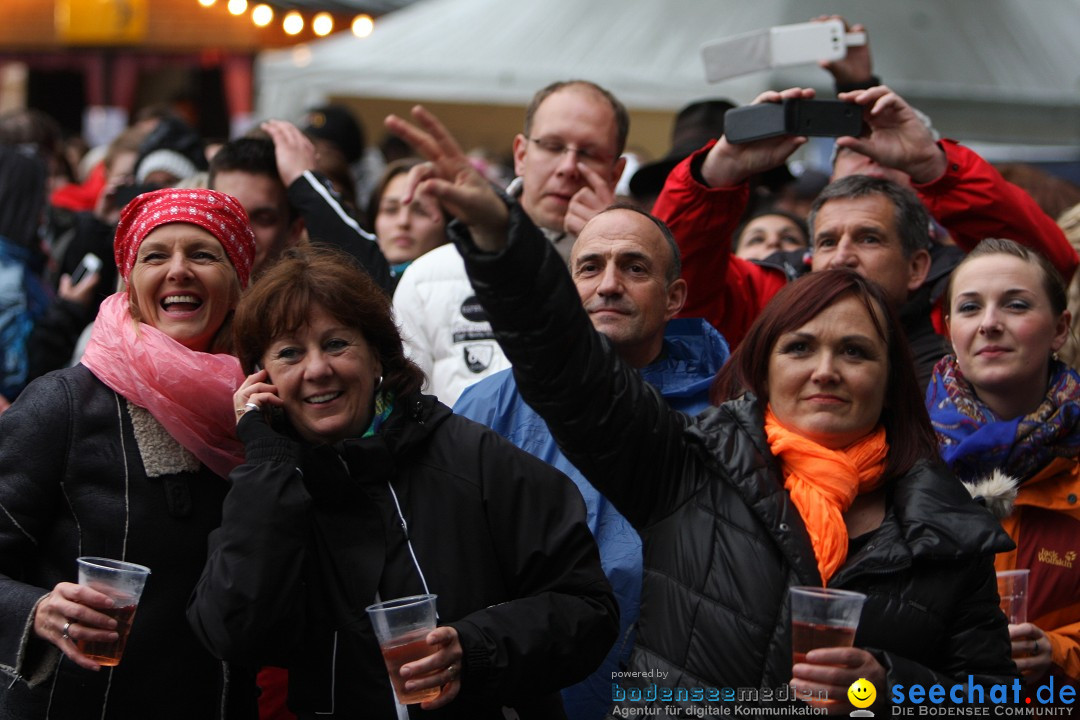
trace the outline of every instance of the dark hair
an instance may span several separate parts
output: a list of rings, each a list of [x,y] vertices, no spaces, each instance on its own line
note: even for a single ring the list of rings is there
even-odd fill
[[[16,147],[0,144],[0,236],[21,248],[30,250],[33,257],[37,258],[40,241],[38,233],[44,211],[47,205],[47,168],[44,160],[32,146],[23,145]]]
[[[340,251],[316,247],[290,249],[258,279],[242,297],[233,320],[235,349],[245,373],[251,373],[275,337],[294,331],[306,323],[314,307],[319,306],[338,322],[359,331],[380,361],[383,371],[382,387],[402,396],[418,390],[425,379],[422,370],[405,357],[401,337],[392,315],[390,299],[356,263],[351,257]]]
[[[747,226],[756,219],[769,216],[777,216],[785,218],[794,224],[800,230],[809,247],[810,241],[810,236],[806,220],[791,212],[770,207],[766,207],[754,211],[741,222],[732,237],[732,250],[736,251],[739,246],[741,238]]]
[[[281,183],[276,160],[274,144],[269,138],[255,137],[240,137],[224,144],[212,158],[209,165],[209,185],[213,186],[216,175],[221,172],[243,172],[251,174],[267,176]]]
[[[71,166],[63,152],[63,132],[59,124],[51,115],[39,110],[31,109],[15,109],[0,114],[0,144],[17,146],[24,145],[33,146],[39,156],[47,165],[47,172],[50,177],[64,176],[68,180],[73,182],[75,178]]]
[[[855,199],[879,195],[890,201],[894,208],[894,221],[901,240],[901,247],[904,257],[909,258],[918,251],[928,249],[930,245],[930,215],[914,192],[889,180],[863,175],[851,175],[829,184],[818,196],[812,205],[808,216],[811,244],[815,235],[815,220],[820,209],[830,200]]]
[[[1051,308],[1055,314],[1060,315],[1067,309],[1067,289],[1060,273],[1054,265],[1041,253],[1009,239],[989,238],[981,240],[952,271],[945,291],[943,303],[943,313],[946,318],[950,317],[954,281],[957,271],[966,264],[976,258],[999,254],[1009,255],[1034,265],[1041,270],[1043,287],[1050,301]]]
[[[370,196],[368,204],[368,214],[373,225],[378,215],[382,197],[391,180],[400,175],[407,172],[424,161],[420,158],[414,157],[407,157],[390,162],[384,170]],[[453,218],[439,203],[439,207],[447,224],[453,219]]]
[[[225,143],[209,162],[208,185],[211,189],[215,188],[217,174],[223,172],[239,172],[268,177],[281,186],[288,212],[288,220],[293,223],[300,213],[287,198],[287,190],[281,180],[276,160],[274,144],[270,137],[244,136]]]
[[[936,440],[923,399],[924,393],[916,378],[912,357],[897,314],[879,286],[848,269],[834,269],[810,273],[787,285],[768,303],[714,381],[710,393],[710,400],[717,405],[749,391],[763,404],[768,402],[768,360],[782,334],[796,330],[842,299],[853,296],[861,301],[888,350],[888,374],[881,423],[885,429],[889,448],[885,478],[902,476],[920,459],[937,460],[938,452]]]
[[[583,80],[556,81],[543,88],[534,95],[526,109],[524,132],[525,137],[531,137],[533,123],[535,115],[543,101],[555,93],[570,87],[579,86],[592,90],[604,98],[610,105],[614,115],[616,130],[616,159],[624,153],[629,130],[629,115],[625,106],[611,92],[592,82]]]
[[[673,283],[680,278],[682,269],[680,249],[669,227],[661,220],[650,213],[631,203],[623,202],[617,202],[602,210],[598,215],[617,210],[623,210],[636,213],[648,219],[657,227],[665,241],[670,252],[668,267],[665,277],[666,282],[669,287]]]

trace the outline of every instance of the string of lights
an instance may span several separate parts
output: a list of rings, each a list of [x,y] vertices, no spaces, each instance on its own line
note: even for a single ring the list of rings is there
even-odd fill
[[[261,28],[271,26],[281,13],[280,21],[282,29],[287,35],[297,36],[309,26],[313,34],[321,38],[335,31],[335,16],[329,12],[323,11],[315,13],[308,18],[304,13],[294,9],[283,12],[273,4],[261,2],[256,4],[249,4],[248,0],[224,0],[229,13],[238,17],[248,16],[254,25]],[[356,36],[361,38],[369,36],[374,29],[374,18],[365,12],[354,16],[350,25],[351,32]],[[219,0],[196,0],[201,7],[210,8],[216,5]]]

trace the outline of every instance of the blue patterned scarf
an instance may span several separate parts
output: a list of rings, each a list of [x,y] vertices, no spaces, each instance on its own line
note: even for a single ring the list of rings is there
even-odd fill
[[[946,463],[961,480],[970,481],[986,476],[996,468],[1025,482],[1056,457],[1077,457],[1080,447],[1080,373],[1058,361],[1051,361],[1049,387],[1043,402],[1032,414],[1009,420],[1001,420],[977,398],[971,386],[962,374],[954,356],[946,355],[935,367],[926,402],[942,456]]]
[[[394,407],[394,393],[379,390],[375,397],[373,418],[367,430],[363,433],[362,437],[367,438],[375,435],[392,412]]]

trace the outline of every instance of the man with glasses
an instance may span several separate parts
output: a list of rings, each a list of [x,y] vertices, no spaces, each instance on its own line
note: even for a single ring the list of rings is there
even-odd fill
[[[588,81],[575,80],[554,83],[537,92],[527,108],[523,133],[516,135],[513,145],[516,178],[508,189],[567,261],[576,236],[587,221],[613,203],[615,187],[626,163],[622,156],[630,123],[625,107],[608,91]],[[461,259],[453,245],[445,245],[417,259],[403,275],[394,296],[394,307],[410,358],[423,369],[428,379],[425,391],[451,406],[466,387],[509,366],[480,307],[476,302]]]

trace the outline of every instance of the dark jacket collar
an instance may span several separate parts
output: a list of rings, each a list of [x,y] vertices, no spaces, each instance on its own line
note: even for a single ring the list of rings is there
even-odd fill
[[[366,438],[348,438],[333,445],[309,446],[304,447],[305,465],[310,463],[316,466],[323,463],[340,464],[343,460],[351,474],[366,480],[386,481],[396,476],[397,458],[408,457],[411,449],[427,441],[431,433],[451,416],[451,410],[432,396],[416,393],[397,399],[392,412],[377,434]],[[309,477],[307,482],[310,488],[313,478]]]
[[[889,482],[886,517],[868,544],[846,562],[830,584],[841,584],[855,574],[906,567],[916,558],[957,560],[1010,550],[1014,545],[988,511],[974,502],[958,480],[942,464],[921,461],[902,477]],[[771,528],[799,576],[817,577],[817,569],[806,567],[807,557],[813,564],[813,553],[786,547],[792,542],[810,544],[804,523],[784,489],[779,465],[769,451],[761,406],[750,394],[703,414],[686,432],[702,443],[709,465],[716,467],[767,526]]]

